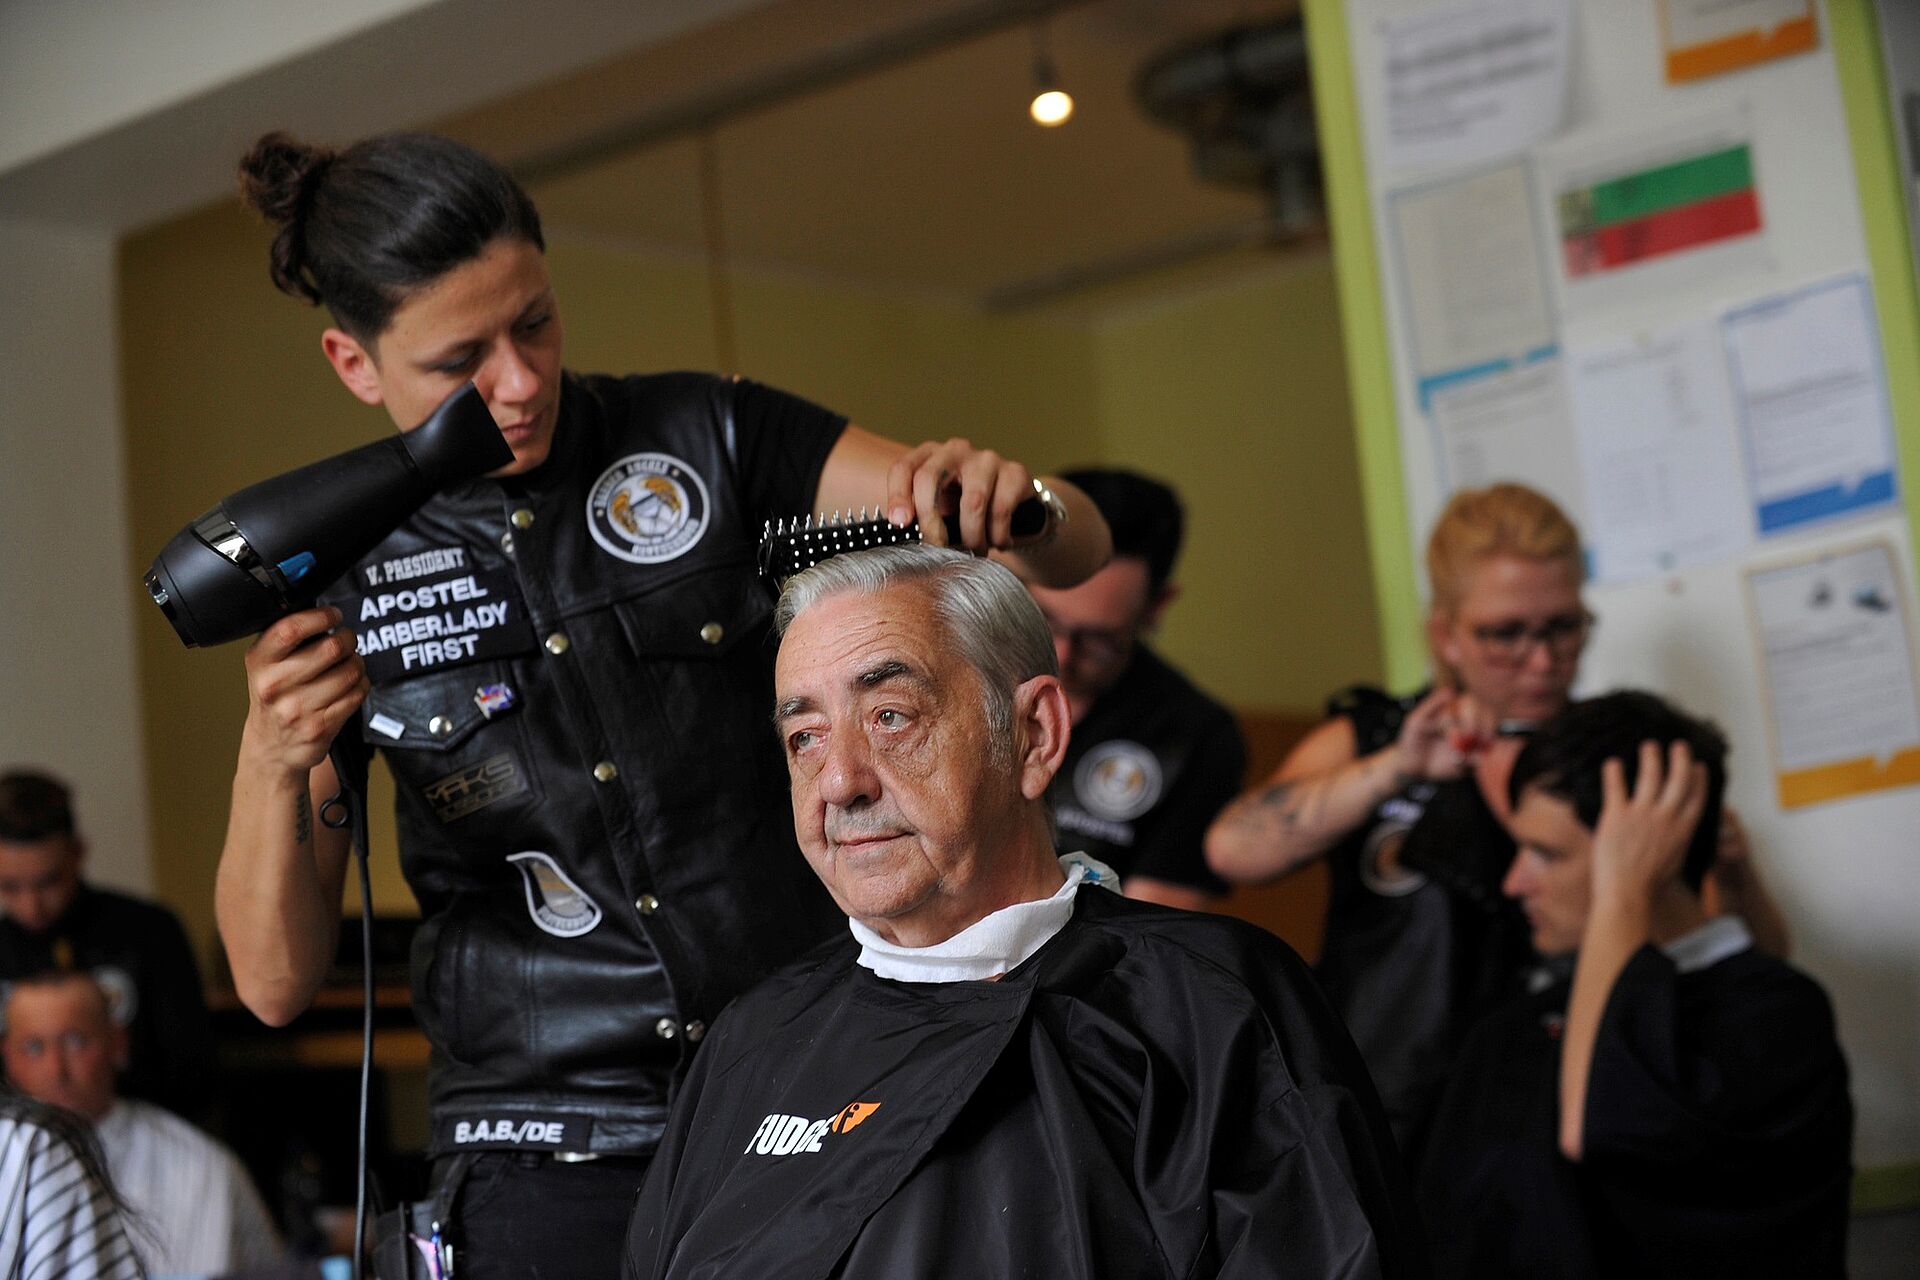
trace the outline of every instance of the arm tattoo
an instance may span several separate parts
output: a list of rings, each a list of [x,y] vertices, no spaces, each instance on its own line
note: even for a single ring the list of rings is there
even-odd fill
[[[296,798],[295,825],[296,842],[303,846],[310,842],[312,834],[312,817],[309,797],[303,793]]]
[[[1293,798],[1294,786],[1290,783],[1273,783],[1263,788],[1256,797],[1257,802],[1262,808],[1279,809],[1279,818],[1284,827],[1291,829],[1298,825],[1300,814],[1298,805],[1288,803]]]

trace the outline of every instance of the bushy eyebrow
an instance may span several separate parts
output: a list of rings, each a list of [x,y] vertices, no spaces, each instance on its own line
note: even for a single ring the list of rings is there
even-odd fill
[[[862,688],[871,688],[895,679],[905,679],[915,683],[925,684],[925,679],[905,662],[897,659],[889,659],[857,674],[853,683]]]
[[[903,660],[897,659],[885,659],[855,674],[851,682],[856,689],[867,690],[897,681],[925,689],[932,683],[925,675]],[[776,726],[792,718],[817,711],[819,706],[814,699],[805,695],[796,695],[777,702],[773,718]]]

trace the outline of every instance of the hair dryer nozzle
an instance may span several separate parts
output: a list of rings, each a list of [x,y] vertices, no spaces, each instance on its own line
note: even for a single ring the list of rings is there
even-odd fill
[[[402,443],[425,483],[434,491],[469,480],[513,463],[514,457],[477,388],[470,382],[447,399],[419,426],[401,436]]]

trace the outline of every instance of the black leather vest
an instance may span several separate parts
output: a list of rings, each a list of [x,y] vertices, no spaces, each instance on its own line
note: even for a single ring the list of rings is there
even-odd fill
[[[658,1141],[671,1081],[724,1004],[844,922],[794,844],[784,764],[771,728],[771,592],[755,573],[754,546],[765,512],[743,511],[742,493],[782,489],[738,474],[734,383],[700,374],[619,379],[567,376],[553,456],[531,476],[471,485],[436,498],[327,595],[355,630],[376,685],[360,716],[365,739],[382,750],[395,780],[402,867],[425,916],[413,952],[413,1006],[432,1044],[433,1152],[494,1148],[635,1153]],[[810,408],[819,439],[785,454],[814,457],[810,474],[791,478],[793,510],[803,509],[843,420]]]

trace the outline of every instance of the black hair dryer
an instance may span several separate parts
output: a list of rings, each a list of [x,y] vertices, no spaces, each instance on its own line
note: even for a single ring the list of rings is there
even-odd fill
[[[437,491],[509,465],[514,458],[477,389],[470,382],[447,399],[418,428],[319,461],[236,492],[172,538],[144,576],[147,589],[188,648],[210,646],[257,633],[284,615],[312,606],[319,594],[375,547]]]

